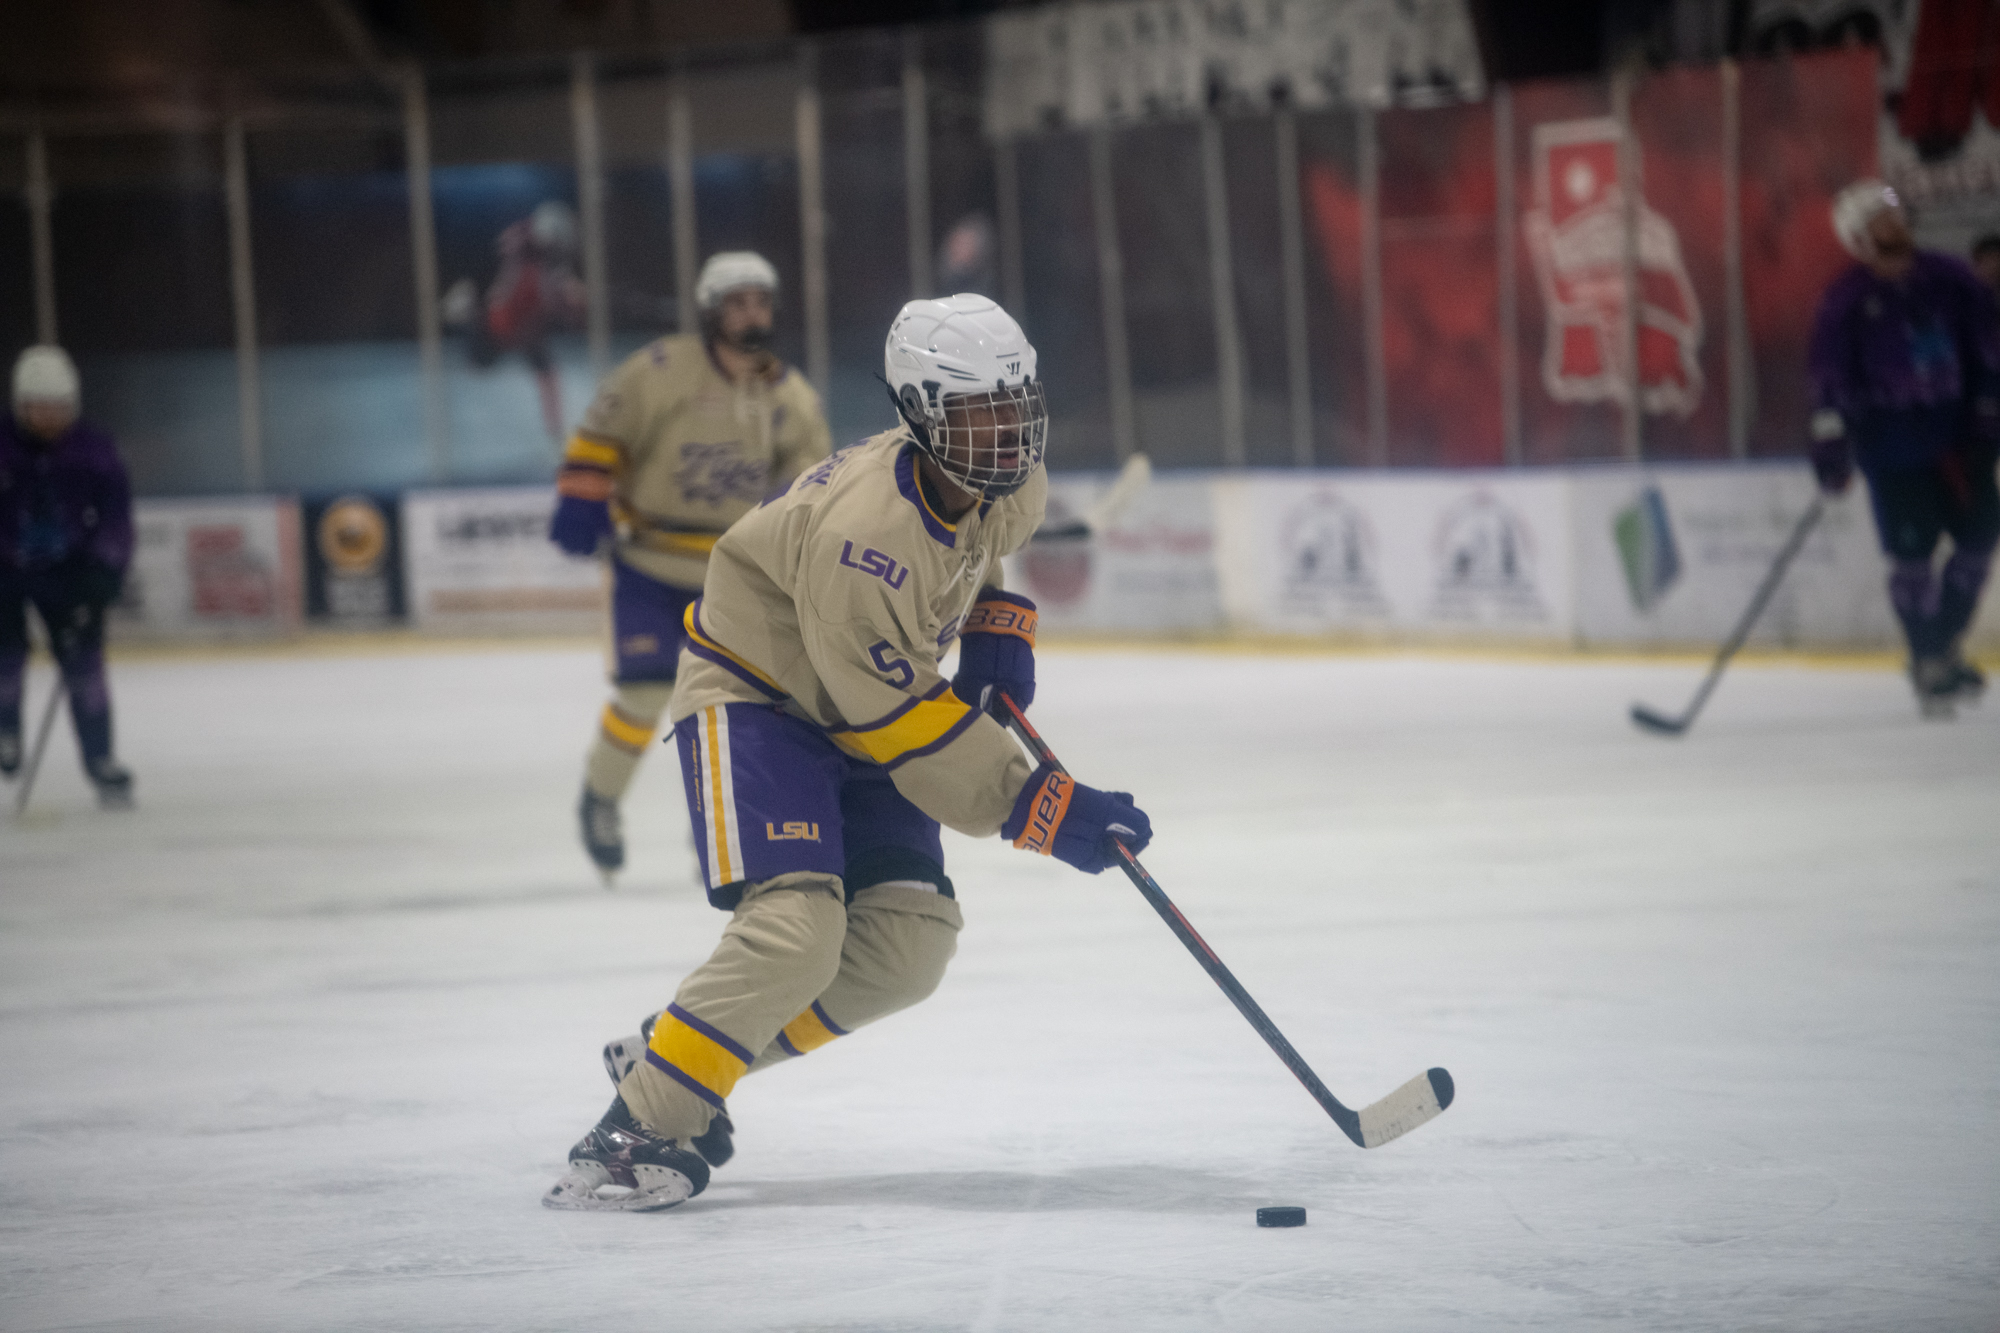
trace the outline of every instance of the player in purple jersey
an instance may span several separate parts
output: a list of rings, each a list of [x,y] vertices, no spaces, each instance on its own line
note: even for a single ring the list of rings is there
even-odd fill
[[[1844,493],[1857,464],[1867,481],[1881,543],[1892,563],[1888,593],[1910,647],[1910,677],[1924,716],[1949,718],[1958,703],[1976,700],[1985,687],[1982,673],[1963,656],[1962,642],[1975,614],[2000,532],[2000,491],[1996,491],[1995,464],[2000,452],[2000,309],[1991,290],[1958,258],[1916,249],[1905,212],[1895,192],[1880,181],[1864,180],[1841,192],[1833,212],[1835,231],[1857,262],[1837,278],[1823,298],[1812,335],[1810,368],[1817,406],[1812,422],[1814,468],[1825,492]],[[1940,573],[1933,562],[1941,537],[1949,535],[1953,548]]]
[[[35,346],[22,353],[12,373],[13,411],[0,426],[0,773],[12,778],[21,763],[21,708],[28,643],[26,611],[31,604],[42,620],[68,690],[73,721],[87,772],[105,807],[130,805],[132,776],[113,756],[111,707],[103,656],[104,612],[119,594],[134,546],[128,478],[110,434],[79,418],[79,384],[72,361],[59,347]]]

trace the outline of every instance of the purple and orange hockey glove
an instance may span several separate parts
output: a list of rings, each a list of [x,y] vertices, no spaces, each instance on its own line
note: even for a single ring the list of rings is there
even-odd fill
[[[1149,844],[1152,832],[1149,818],[1134,803],[1130,793],[1104,791],[1086,786],[1046,764],[1031,774],[1000,834],[1018,848],[1053,856],[1088,874],[1098,874],[1114,861],[1113,837],[1136,855]]]
[[[1033,601],[1021,595],[988,588],[982,593],[961,627],[959,667],[952,683],[953,692],[965,703],[985,710],[997,707],[996,692],[1005,692],[1025,712],[1035,694],[1034,644],[1038,615]]]

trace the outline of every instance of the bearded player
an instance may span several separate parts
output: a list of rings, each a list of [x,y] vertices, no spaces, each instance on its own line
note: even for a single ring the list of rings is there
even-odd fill
[[[614,690],[589,751],[578,813],[585,850],[607,880],[624,865],[620,804],[674,689],[685,611],[701,590],[711,549],[729,524],[831,450],[828,429],[812,385],[770,351],[778,276],[770,263],[752,252],[725,252],[708,259],[696,285],[701,332],[658,339],[633,355],[605,380],[570,444],[561,471],[550,539],[575,556],[609,553],[611,572],[611,640]]]
[[[1889,596],[1908,643],[1910,677],[1922,716],[1950,719],[1958,704],[1978,700],[1985,677],[1963,654],[1963,639],[1974,617],[2000,532],[2000,493],[1994,469],[2000,452],[2000,311],[1992,291],[1957,257],[1916,249],[1904,208],[1893,189],[1876,179],[1848,186],[1836,200],[1832,222],[1841,241],[1857,261],[1832,284],[1821,303],[1811,341],[1810,364],[1818,408],[1812,419],[1814,466],[1824,492],[1843,493],[1857,464],[1866,479],[1881,544],[1891,563]],[[1953,548],[1939,570],[1935,551],[1948,534]]]
[[[941,850],[941,823],[973,837],[999,836],[1093,874],[1105,868],[1113,835],[1137,852],[1150,840],[1150,823],[1128,794],[1095,790],[1029,760],[988,710],[1001,690],[1025,707],[1034,696],[1034,604],[999,587],[1000,558],[1026,544],[1043,518],[1046,414],[1034,353],[1015,321],[987,297],[964,295],[908,303],[891,328],[884,360],[901,425],[829,458],[731,528],[715,547],[702,597],[693,604],[671,713],[710,902],[731,915],[718,946],[630,1047],[609,1112],[570,1152],[569,1170],[543,1200],[551,1208],[651,1211],[698,1195],[733,1148],[725,1101],[743,1074],[803,1056],[930,995],[941,979],[963,920]],[[939,658],[955,638],[961,646],[955,677],[945,680]]]

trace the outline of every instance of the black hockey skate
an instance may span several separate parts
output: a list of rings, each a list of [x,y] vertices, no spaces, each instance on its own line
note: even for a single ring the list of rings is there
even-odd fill
[[[21,734],[17,729],[0,730],[0,778],[12,779],[18,773],[23,757]]]
[[[1949,721],[1955,717],[1955,704],[1959,698],[1957,665],[1952,658],[1938,656],[1912,659],[1908,671],[1921,717],[1927,720]]]
[[[130,809],[133,805],[133,777],[129,770],[113,758],[105,756],[86,761],[86,772],[96,791],[100,807],[107,809]]]
[[[1982,698],[1986,688],[1986,677],[1981,669],[1958,654],[1951,659],[1953,697],[1957,703],[1977,704]]]
[[[656,1013],[643,1020],[639,1034],[607,1043],[602,1050],[603,1062],[614,1087],[618,1086],[644,1056],[655,1022],[660,1015]],[[719,1168],[733,1157],[733,1125],[725,1104],[712,1118],[706,1131],[688,1142],[712,1168]]]
[[[569,1153],[569,1170],[541,1200],[546,1207],[565,1210],[655,1211],[679,1205],[703,1191],[709,1180],[709,1167],[698,1154],[645,1128],[632,1117],[621,1097],[615,1099],[601,1120]]]
[[[621,815],[617,802],[600,796],[586,785],[583,789],[578,808],[581,837],[586,851],[609,887],[614,874],[623,867],[625,856]]]

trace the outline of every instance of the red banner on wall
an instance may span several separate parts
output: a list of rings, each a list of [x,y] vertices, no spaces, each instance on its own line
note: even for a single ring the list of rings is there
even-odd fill
[[[1624,454],[1634,351],[1642,454],[1662,458],[1729,457],[1732,397],[1744,406],[1750,453],[1798,453],[1806,409],[1805,344],[1820,294],[1847,262],[1828,225],[1832,197],[1847,183],[1874,170],[1875,56],[1862,50],[1744,66],[1738,85],[1738,151],[1725,144],[1725,76],[1718,66],[1648,75],[1634,87],[1628,115],[1635,152],[1624,153],[1607,83],[1583,80],[1522,84],[1511,91],[1511,116],[1496,119],[1491,103],[1377,116],[1382,386],[1390,464],[1494,464],[1504,461],[1502,283],[1496,164],[1512,170],[1515,318],[1512,336],[1523,462],[1553,462]],[[1325,278],[1341,308],[1363,308],[1367,203],[1359,171],[1323,155],[1303,163],[1307,221]],[[1726,210],[1731,158],[1737,163],[1745,358],[1731,366]],[[1318,370],[1321,380],[1345,386],[1364,376],[1348,347]],[[1638,311],[1628,315],[1628,263]]]

